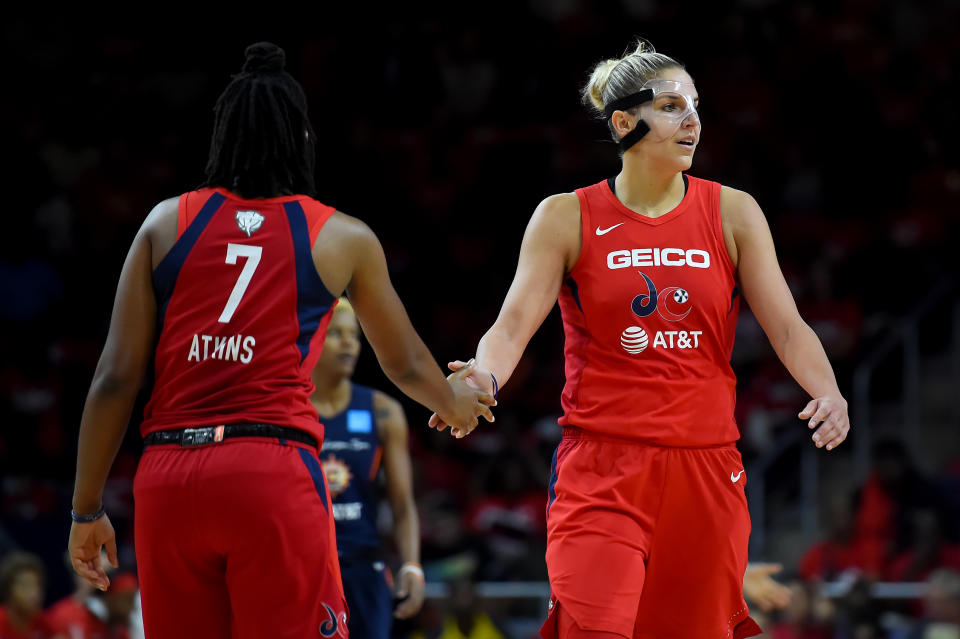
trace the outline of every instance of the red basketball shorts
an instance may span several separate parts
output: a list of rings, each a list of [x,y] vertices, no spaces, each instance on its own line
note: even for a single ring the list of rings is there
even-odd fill
[[[548,511],[547,564],[552,594],[551,613],[541,632],[544,637],[566,639],[577,634],[556,624],[560,606],[580,630],[607,632],[634,639],[723,639],[753,636],[761,632],[749,615],[742,593],[742,581],[746,566],[750,523],[745,494],[746,477],[738,451],[733,445],[711,448],[665,448],[588,433],[567,427],[554,459],[549,492]]]
[[[330,500],[315,448],[268,438],[238,438],[189,449],[170,444],[146,447],[135,478],[135,540],[145,632],[152,639],[236,639],[272,637],[307,637],[347,639],[347,613],[340,577]]]

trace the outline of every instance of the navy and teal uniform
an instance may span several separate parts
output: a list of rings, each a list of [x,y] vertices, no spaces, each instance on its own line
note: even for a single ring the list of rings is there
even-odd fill
[[[390,636],[392,611],[392,594],[386,580],[380,537],[376,523],[379,500],[376,482],[382,454],[382,448],[376,425],[373,406],[373,389],[352,383],[350,401],[346,410],[330,418],[321,418],[325,431],[321,459],[331,494],[342,580],[350,615],[348,624],[350,639],[385,639]]]

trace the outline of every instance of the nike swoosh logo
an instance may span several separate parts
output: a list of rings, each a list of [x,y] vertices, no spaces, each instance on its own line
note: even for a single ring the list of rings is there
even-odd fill
[[[596,230],[596,236],[602,236],[616,228],[624,224],[625,223],[620,223],[610,227],[606,229],[602,229],[598,226]]]
[[[730,477],[731,482],[735,483],[739,481],[740,478],[744,472],[744,470],[739,471],[741,472],[734,474],[732,471]]]

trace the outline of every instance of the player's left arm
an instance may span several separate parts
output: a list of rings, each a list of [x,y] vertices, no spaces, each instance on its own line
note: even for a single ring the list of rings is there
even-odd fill
[[[839,391],[833,370],[818,337],[799,315],[796,305],[778,264],[771,232],[762,211],[754,199],[747,193],[724,187],[720,194],[725,238],[730,256],[737,268],[739,283],[746,299],[779,358],[794,378],[813,398],[799,414],[800,419],[807,419],[809,428],[816,430],[812,437],[817,446],[831,450],[844,441],[850,428],[846,401]]]
[[[378,390],[372,398],[378,432],[383,448],[383,460],[386,477],[387,494],[393,517],[395,542],[403,564],[397,574],[396,595],[401,601],[394,613],[397,618],[408,618],[418,613],[423,604],[425,593],[424,577],[420,563],[420,544],[418,515],[413,492],[412,466],[408,446],[408,427],[401,404]]]

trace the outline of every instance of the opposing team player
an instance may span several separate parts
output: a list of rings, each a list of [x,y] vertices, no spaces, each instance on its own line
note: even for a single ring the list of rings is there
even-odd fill
[[[758,634],[742,595],[750,525],[744,489],[746,478],[735,443],[739,432],[734,420],[735,378],[729,365],[741,289],[785,367],[813,398],[799,414],[808,421],[816,444],[832,450],[844,440],[849,428],[846,405],[818,337],[800,317],[777,262],[770,232],[757,202],[744,192],[686,175],[701,135],[697,89],[681,64],[642,45],[626,56],[598,64],[584,89],[584,96],[604,118],[623,156],[619,175],[583,189],[546,198],[534,213],[524,237],[515,278],[496,321],[479,343],[471,380],[493,391],[508,380],[529,340],[558,298],[565,330],[565,387],[561,398],[563,438],[555,454],[549,488],[547,566],[553,596],[551,612],[541,631],[544,636],[720,639]],[[430,423],[443,428],[443,419],[433,416]]]
[[[81,422],[69,550],[75,570],[102,589],[109,585],[98,556],[102,545],[116,563],[115,534],[101,504],[103,486],[149,364],[154,384],[141,429],[146,446],[134,483],[136,548],[146,636],[156,638],[346,637],[346,615],[327,488],[317,454],[325,434],[310,400],[312,374],[336,300],[346,290],[385,373],[404,392],[463,428],[473,428],[479,414],[491,419],[488,406],[494,400],[457,378],[448,383],[412,326],[390,282],[381,245],[366,225],[313,199],[315,140],[302,87],[284,70],[284,51],[267,42],[246,49],[246,63],[218,99],[205,187],[156,205],[135,238],[122,270],[107,341],[90,389]]]
[[[423,570],[419,562],[419,530],[417,509],[414,501],[406,419],[400,404],[385,393],[351,382],[361,345],[359,325],[349,300],[341,299],[328,326],[324,349],[313,372],[314,391],[311,400],[326,431],[320,458],[331,494],[342,580],[350,615],[348,625],[351,639],[388,639],[391,629],[392,597],[385,571],[385,556],[377,526],[380,487],[377,483],[382,459],[387,495],[393,517],[394,539],[402,564],[396,575],[396,596],[399,601],[394,616],[407,619],[418,612],[423,603],[425,587]]]

